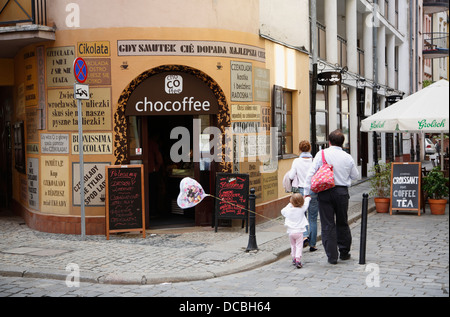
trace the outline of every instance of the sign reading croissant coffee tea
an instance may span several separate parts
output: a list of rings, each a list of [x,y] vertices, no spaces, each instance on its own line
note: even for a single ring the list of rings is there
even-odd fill
[[[421,187],[421,163],[419,162],[414,163],[408,162],[404,162],[402,163],[392,163],[391,168],[391,203],[390,214],[392,214],[392,210],[408,210],[417,211],[420,217]]]
[[[143,82],[134,90],[129,99],[126,108],[126,115],[138,116],[151,115],[179,115],[218,114],[218,103],[213,93],[206,83],[200,79],[190,74],[179,72],[167,72],[152,76]]]

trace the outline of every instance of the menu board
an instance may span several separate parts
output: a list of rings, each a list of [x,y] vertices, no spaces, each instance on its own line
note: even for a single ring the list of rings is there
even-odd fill
[[[145,237],[145,211],[144,192],[143,165],[109,165],[105,167],[106,181],[106,236],[109,241],[109,233],[138,231],[142,231],[144,239]]]
[[[249,174],[244,174],[216,173],[216,198],[217,196],[215,207],[215,228],[217,232],[218,220],[219,218],[232,219],[239,219],[248,220],[248,210],[249,182]]]
[[[392,210],[417,210],[419,217],[420,215],[421,182],[421,165],[420,161],[415,163],[391,163],[391,195],[390,199],[391,203],[390,214],[392,214]]]

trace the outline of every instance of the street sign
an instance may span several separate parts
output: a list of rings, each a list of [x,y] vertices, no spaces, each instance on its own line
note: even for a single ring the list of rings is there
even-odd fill
[[[75,99],[80,100],[89,100],[89,85],[75,83],[74,86],[74,93]]]
[[[89,100],[89,85],[82,85],[87,79],[88,73],[88,69],[85,60],[81,58],[77,58],[74,62],[73,66],[75,78],[77,82],[74,85],[74,96],[77,101],[79,145],[80,176],[80,188],[82,189],[80,192],[80,201],[81,223],[81,236],[82,240],[85,240],[86,231],[85,216],[85,211],[84,178],[84,164],[83,141],[82,113],[82,107],[81,100]]]
[[[87,64],[83,58],[77,58],[74,62],[74,72],[75,78],[79,83],[83,83],[87,80],[88,72]]]

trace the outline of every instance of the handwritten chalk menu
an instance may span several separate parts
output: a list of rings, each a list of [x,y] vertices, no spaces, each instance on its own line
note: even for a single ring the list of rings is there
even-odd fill
[[[216,175],[216,197],[217,197],[215,205],[215,227],[217,232],[218,220],[219,218],[234,219],[234,218],[247,220],[248,214],[249,177],[249,174],[240,174],[218,173]]]
[[[138,231],[142,231],[144,239],[145,237],[145,211],[144,192],[143,165],[109,165],[105,167],[106,181],[106,236],[109,241],[109,233]]]
[[[416,162],[414,163],[392,163],[391,168],[391,196],[390,198],[391,202],[390,214],[392,214],[392,210],[417,210],[420,217],[421,182],[421,162]]]

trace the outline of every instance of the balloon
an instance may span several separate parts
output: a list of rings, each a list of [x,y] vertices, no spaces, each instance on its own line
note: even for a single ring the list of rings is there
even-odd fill
[[[204,191],[201,185],[195,180],[191,178],[187,177],[182,179],[180,183],[180,192],[177,199],[177,203],[179,207],[183,209],[190,208],[196,205],[202,201],[204,197],[208,196]]]

